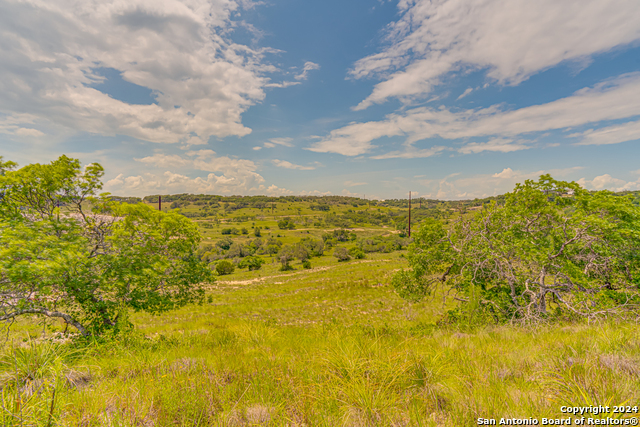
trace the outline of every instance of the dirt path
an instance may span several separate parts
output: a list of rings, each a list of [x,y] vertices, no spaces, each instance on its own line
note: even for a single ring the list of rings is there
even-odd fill
[[[248,285],[265,281],[265,280],[283,277],[290,277],[299,275],[324,271],[338,267],[338,264],[333,266],[327,266],[314,268],[307,270],[298,271],[291,273],[289,273],[267,276],[260,277],[252,279],[233,281],[221,281],[219,280],[215,283],[223,285]],[[391,260],[361,260],[348,263],[352,265],[356,264],[378,262],[391,262]],[[216,285],[213,285],[212,288],[216,288]]]

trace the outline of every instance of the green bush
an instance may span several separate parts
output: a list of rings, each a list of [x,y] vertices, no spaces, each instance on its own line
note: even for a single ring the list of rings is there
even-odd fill
[[[248,256],[243,259],[238,265],[240,268],[247,268],[251,271],[259,270],[264,263],[264,261],[262,258],[254,256]]]
[[[295,225],[293,221],[289,219],[285,218],[285,219],[278,221],[278,223],[277,224],[280,229],[287,230],[291,230],[295,229]]]
[[[347,261],[351,259],[351,257],[348,252],[346,248],[342,247],[337,247],[334,251],[333,256],[338,259],[339,262]]]
[[[218,275],[228,275],[233,273],[235,269],[235,265],[231,261],[225,260],[220,260],[216,265],[216,271]]]
[[[355,248],[351,248],[348,252],[353,258],[358,259],[364,259],[366,255],[365,254],[360,248],[354,247]]]

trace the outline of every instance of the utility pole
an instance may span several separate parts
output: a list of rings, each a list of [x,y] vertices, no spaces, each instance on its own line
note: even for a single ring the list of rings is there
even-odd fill
[[[409,193],[409,206],[408,225],[408,236],[410,239],[411,235],[411,190]]]
[[[162,201],[161,196],[159,196],[158,203],[158,210],[162,211],[162,207],[161,205]]]

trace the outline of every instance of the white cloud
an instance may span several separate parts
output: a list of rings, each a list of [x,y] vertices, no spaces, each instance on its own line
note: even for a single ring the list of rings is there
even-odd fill
[[[37,137],[44,136],[44,133],[36,129],[30,128],[18,128],[15,132],[16,135],[21,136],[26,136]]]
[[[191,178],[183,174],[167,171],[162,174],[145,173],[141,175],[125,177],[121,174],[115,178],[106,182],[104,189],[114,194],[140,196],[162,193],[228,194],[255,194],[265,190],[265,186],[260,184],[265,181],[259,174],[217,174],[211,173],[204,177]]]
[[[346,189],[343,189],[341,193],[342,196],[353,197],[362,197],[362,194],[360,193],[354,193]]]
[[[105,188],[112,193],[139,195],[151,194],[158,191],[204,193],[237,194],[246,194],[257,190],[265,180],[261,175],[256,172],[257,166],[253,161],[222,156],[218,157],[213,150],[204,149],[195,151],[187,151],[184,156],[159,153],[134,160],[152,167],[177,170],[187,173],[194,171],[212,172],[205,178],[201,177],[191,178],[182,173],[167,171],[162,175],[149,173],[138,176],[125,178],[122,174],[111,180],[107,181]]]
[[[288,147],[293,147],[293,145],[291,142],[294,138],[284,137],[282,138],[273,138],[269,139],[270,142],[277,145],[280,145]]]
[[[473,88],[468,88],[459,96],[458,96],[457,100],[459,100],[465,97],[470,94],[473,90]]]
[[[505,143],[514,137],[530,133],[569,128],[608,120],[625,119],[636,116],[640,110],[640,73],[630,73],[580,90],[568,97],[544,104],[506,111],[495,105],[484,109],[462,110],[455,111],[442,108],[419,107],[387,115],[385,120],[351,124],[332,131],[326,138],[312,144],[310,150],[318,152],[333,152],[350,156],[362,155],[375,148],[371,141],[384,137],[403,136],[405,140],[405,150],[382,155],[375,158],[404,157],[429,157],[437,147],[432,147],[423,151],[414,148],[413,144],[418,141],[435,137],[451,140],[484,137],[498,138],[487,143],[469,142],[459,149],[462,154],[489,150],[494,151],[512,151],[529,148],[524,142]],[[637,130],[633,124],[615,131],[618,136],[634,134]]]
[[[320,68],[319,64],[314,63],[309,61],[308,61],[304,64],[302,73],[293,77],[297,80],[307,80],[308,76],[308,72],[312,70],[316,70]]]
[[[511,179],[515,176],[514,171],[510,168],[504,168],[502,172],[493,174],[492,177],[495,178]]]
[[[595,130],[591,129],[582,133],[569,135],[573,137],[580,137],[583,139],[575,145],[600,145],[615,144],[623,142],[631,141],[640,139],[640,121],[634,121],[619,125],[606,127]]]
[[[361,182],[345,181],[343,184],[348,187],[351,187],[364,185],[368,184],[365,182]]]
[[[430,148],[424,149],[417,149],[412,146],[408,146],[407,150],[401,151],[395,151],[387,153],[382,155],[372,156],[371,159],[379,159],[402,158],[408,159],[417,158],[423,158],[435,156],[439,154],[444,151],[449,150],[447,147],[441,146],[435,146]]]
[[[182,167],[186,166],[191,163],[189,159],[186,159],[178,155],[167,155],[159,153],[152,156],[148,156],[143,158],[137,159],[139,158],[133,159],[136,161],[148,164],[148,165],[161,168],[167,168]]]
[[[370,141],[386,136],[402,135],[402,132],[399,127],[392,124],[387,121],[379,122],[354,123],[339,129],[331,131],[329,136],[315,143],[308,149],[317,152],[332,152],[350,156],[355,156],[363,154],[369,151],[373,147]]]
[[[530,172],[505,168],[501,172],[492,174],[483,174],[461,177],[460,174],[451,174],[444,178],[439,180],[426,180],[418,181],[427,189],[421,195],[426,198],[434,198],[446,200],[481,198],[503,194],[512,191],[516,183],[521,183],[528,179],[537,180],[541,174],[549,174],[558,179],[566,179],[581,170],[581,166],[561,169],[541,170]]]
[[[288,169],[301,170],[312,170],[316,169],[316,167],[310,166],[305,166],[294,164],[290,162],[283,160],[275,159],[272,161],[275,166]]]
[[[264,86],[266,87],[281,88],[285,88],[296,85],[300,85],[302,83],[300,82],[284,81],[280,83],[269,83]]]
[[[275,197],[280,196],[284,196],[293,194],[294,193],[290,190],[278,187],[276,185],[272,185],[268,187],[262,185],[258,187],[257,193],[260,194],[265,194],[269,196]]]
[[[355,79],[377,75],[385,79],[376,85],[372,93],[355,108],[362,109],[395,96],[405,101],[428,94],[446,73],[466,68],[486,70],[489,78],[502,84],[517,84],[535,73],[565,61],[587,62],[591,55],[633,42],[640,38],[640,11],[635,0],[612,0],[604,2],[600,0],[489,0],[470,2],[459,0],[401,0],[398,5],[401,15],[399,20],[389,25],[387,32],[388,46],[380,52],[357,61],[350,73]]]
[[[621,179],[615,178],[608,174],[597,176],[593,179],[589,180],[582,178],[576,182],[585,188],[591,190],[604,190],[606,189],[612,191],[627,191],[640,190],[640,179],[628,182]]]
[[[273,138],[269,139],[269,142],[264,142],[263,145],[264,148],[273,148],[279,145],[287,147],[291,147],[295,146],[290,142],[294,139],[287,137],[283,137],[281,138]]]
[[[119,1],[33,0],[29,1],[8,1],[0,3],[0,26],[3,40],[0,49],[0,112],[16,116],[27,111],[33,118],[39,130],[53,124],[74,130],[109,135],[120,134],[159,143],[185,142],[189,144],[206,142],[210,136],[246,135],[252,131],[241,124],[241,115],[250,106],[264,98],[263,88],[267,80],[262,74],[275,68],[262,64],[263,55],[270,49],[256,50],[229,41],[225,36],[234,26],[229,16],[239,9],[238,1],[232,0],[165,0],[158,2],[143,0]],[[151,89],[158,104],[146,105],[133,105],[122,102],[88,86],[104,79],[93,70],[100,67],[118,70],[124,80]]]
[[[465,154],[478,153],[483,151],[502,152],[504,153],[528,149],[532,147],[526,145],[521,141],[515,142],[511,139],[495,138],[485,143],[477,143],[475,142],[466,144],[462,147],[458,149],[458,152]]]

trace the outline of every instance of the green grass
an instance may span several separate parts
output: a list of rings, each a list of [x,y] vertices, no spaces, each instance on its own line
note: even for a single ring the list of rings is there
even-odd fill
[[[134,333],[113,339],[86,343],[56,344],[40,337],[63,331],[63,324],[44,324],[38,319],[22,319],[14,325],[0,360],[0,424],[7,426],[475,426],[478,418],[567,418],[559,411],[561,406],[638,404],[640,400],[640,327],[634,323],[568,324],[531,327],[438,325],[451,302],[444,305],[441,294],[415,305],[398,298],[389,283],[394,272],[408,265],[399,251],[391,254],[368,254],[366,259],[339,263],[328,251],[326,256],[311,259],[313,269],[305,271],[297,260],[293,271],[279,272],[280,264],[265,256],[267,263],[258,271],[237,270],[233,275],[222,276],[208,288],[206,302],[156,316],[133,312]],[[285,243],[292,243],[307,235],[305,230],[283,231],[272,225],[263,235],[280,233]],[[379,227],[357,232],[359,237],[389,232]],[[214,241],[222,236],[216,227],[202,231]],[[311,228],[308,233],[318,239],[323,230]],[[237,229],[252,223],[232,223]]]

